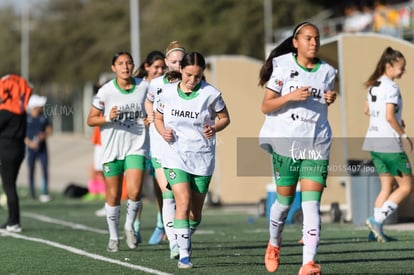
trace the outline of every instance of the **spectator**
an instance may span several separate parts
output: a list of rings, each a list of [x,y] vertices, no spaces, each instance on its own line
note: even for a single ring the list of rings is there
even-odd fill
[[[46,103],[46,97],[36,95],[32,95],[29,101],[27,108],[28,112],[27,117],[27,128],[25,142],[27,149],[27,159],[29,175],[29,186],[30,194],[33,199],[36,198],[35,181],[35,169],[37,160],[40,162],[42,170],[42,185],[41,194],[38,199],[42,202],[48,202],[52,199],[49,194],[49,176],[47,139],[52,133],[52,125],[50,120],[44,115],[43,109]]]
[[[26,109],[32,89],[25,79],[17,75],[10,74],[5,76],[0,79],[0,176],[7,199],[8,217],[6,223],[0,226],[10,232],[22,232],[20,217],[20,211],[19,200],[17,192],[16,183],[18,173],[25,154],[25,146],[24,141],[26,133],[27,120],[26,113]]]

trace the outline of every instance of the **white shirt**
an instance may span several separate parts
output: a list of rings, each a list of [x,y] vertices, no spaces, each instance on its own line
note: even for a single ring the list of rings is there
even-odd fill
[[[149,147],[149,143],[148,132],[144,124],[144,120],[146,116],[144,105],[147,91],[148,83],[144,80],[140,78],[135,78],[135,84],[131,90],[125,91],[118,86],[115,79],[107,83],[100,88],[92,103],[94,107],[102,111],[104,116],[108,115],[113,106],[117,106],[120,113],[113,121],[101,126],[102,150],[102,164],[116,160],[124,160],[127,155],[140,155],[147,156]]]
[[[399,88],[397,84],[386,76],[381,76],[373,86],[369,87],[369,91],[367,97],[370,116],[370,120],[363,146],[363,150],[368,151],[383,152],[387,153],[396,152],[403,152],[402,145],[398,133],[394,130],[386,119],[386,104],[395,104],[395,116],[399,124],[402,125],[402,100]]]
[[[215,154],[216,136],[208,139],[204,136],[203,131],[205,125],[214,125],[217,113],[221,111],[225,108],[225,104],[219,91],[208,83],[202,81],[199,89],[194,91],[190,96],[185,96],[178,88],[178,83],[168,84],[165,85],[157,109],[164,117],[164,126],[173,130],[175,137],[174,141],[169,143],[164,143],[163,149],[162,166],[166,168],[175,168],[180,169],[188,173],[201,176],[212,176],[215,164]]]
[[[169,83],[164,74],[163,75],[152,80],[150,83],[148,88],[147,99],[148,100],[153,103],[153,108],[156,112],[156,106],[159,106],[160,97],[163,91],[164,85]],[[151,157],[161,160],[163,153],[162,148],[166,142],[159,133],[155,127],[154,123],[151,123],[149,127],[150,145],[150,149]]]
[[[294,55],[290,53],[275,58],[273,61],[273,72],[266,87],[282,96],[286,95],[300,87],[309,86],[313,95],[309,97],[306,101],[293,101],[289,102],[274,112],[267,114],[259,135],[260,139],[259,143],[262,148],[271,153],[275,152],[278,154],[296,159],[329,159],[329,154],[332,134],[328,119],[328,106],[325,101],[324,97],[324,93],[333,89],[337,70],[322,60],[311,72],[307,70],[298,64]]]

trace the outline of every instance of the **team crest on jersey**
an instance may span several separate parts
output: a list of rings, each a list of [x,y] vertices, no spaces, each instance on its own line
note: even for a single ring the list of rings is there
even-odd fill
[[[282,87],[283,85],[283,81],[278,79],[277,80],[276,78],[274,82],[276,86]]]
[[[169,169],[169,175],[170,179],[174,180],[176,177],[177,176],[174,170],[173,169]]]

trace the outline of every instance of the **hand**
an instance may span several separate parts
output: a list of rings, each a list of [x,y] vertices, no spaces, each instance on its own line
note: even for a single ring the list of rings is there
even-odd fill
[[[303,86],[305,87],[298,88],[298,89],[294,91],[290,94],[292,102],[293,101],[303,101],[307,100],[311,95],[311,92],[309,91],[310,87],[311,86]]]
[[[111,109],[109,114],[108,115],[108,116],[110,120],[111,121],[112,121],[119,115],[120,111],[119,111],[117,106],[113,106]]]
[[[162,137],[163,137],[165,141],[169,142],[173,142],[175,138],[174,135],[174,131],[170,128],[166,128],[162,135]]]
[[[153,123],[154,121],[154,116],[155,118],[154,112],[149,113],[147,114],[147,118],[146,119],[148,124]]]
[[[400,137],[404,151],[406,151],[406,153],[411,153],[413,150],[413,144],[410,138],[408,136],[402,137],[404,136]]]
[[[204,136],[208,139],[209,139],[213,137],[215,133],[215,129],[214,126],[205,125],[203,130]]]
[[[328,105],[329,105],[335,102],[337,95],[335,91],[328,91],[324,93],[324,97],[327,104]]]

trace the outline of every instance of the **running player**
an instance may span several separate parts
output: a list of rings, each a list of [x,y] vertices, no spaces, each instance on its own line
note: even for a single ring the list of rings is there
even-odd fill
[[[109,233],[109,241],[107,251],[116,253],[119,249],[119,239],[118,228],[120,217],[120,203],[123,178],[125,175],[128,198],[124,228],[127,246],[131,249],[135,249],[137,242],[133,226],[136,215],[141,205],[140,197],[146,160],[149,148],[149,142],[147,129],[144,123],[146,116],[144,105],[148,83],[141,78],[132,77],[134,62],[129,52],[119,52],[112,59],[112,71],[116,74],[116,78],[101,87],[93,101],[87,120],[88,126],[101,126],[103,172],[106,183],[106,202],[105,207]]]
[[[320,274],[320,265],[314,263],[319,242],[321,225],[320,208],[320,200],[326,184],[328,162],[332,135],[328,119],[328,107],[336,98],[336,94],[333,90],[337,70],[316,56],[320,46],[319,31],[316,26],[308,22],[303,22],[295,27],[292,35],[272,51],[260,71],[260,86],[266,86],[261,110],[267,116],[260,132],[260,146],[271,154],[273,158],[274,177],[277,191],[277,199],[271,208],[269,228],[270,236],[265,255],[265,267],[270,272],[274,272],[278,269],[283,227],[289,210],[293,202],[296,191],[296,184],[300,183],[303,215],[303,259],[299,274]]]
[[[167,189],[167,181],[165,177],[164,171],[161,165],[162,149],[162,144],[165,142],[155,128],[154,124],[152,122],[149,126],[150,136],[150,143],[151,161],[155,171],[155,175],[158,186],[162,195],[160,209],[162,209],[162,217],[159,215],[159,221],[149,241],[150,244],[156,244],[160,242],[162,236],[165,232],[169,241],[171,259],[178,258],[179,250],[173,230],[173,223],[175,211],[175,202],[173,192],[169,189]],[[146,108],[148,115],[149,121],[153,122],[153,115],[156,110],[154,102],[158,102],[165,84],[175,82],[179,80],[173,75],[180,71],[180,62],[184,56],[185,50],[179,41],[172,41],[166,49],[165,60],[167,67],[167,73],[159,77],[152,80],[149,86],[146,103]]]
[[[165,56],[161,51],[155,50],[148,53],[144,61],[139,67],[135,73],[136,77],[144,78],[148,83],[148,84],[152,82],[152,80],[164,74],[165,70]],[[152,174],[154,191],[157,203],[158,210],[157,215],[157,224],[155,229],[149,240],[149,244],[155,244],[160,243],[164,235],[164,231],[158,230],[159,226],[163,227],[161,216],[162,201],[161,192],[159,188],[154,175]],[[142,242],[141,233],[140,235],[141,219],[143,204],[138,213],[134,223],[134,229],[136,233],[137,242],[140,243]],[[153,173],[153,169],[150,159],[147,163],[147,168],[148,166],[146,177]],[[153,120],[152,115],[153,113],[150,109],[151,112],[146,113],[152,116],[147,120],[147,124],[148,123]]]
[[[363,150],[370,151],[371,156],[375,167],[379,175],[381,184],[381,190],[376,199],[374,205],[374,215],[368,218],[366,223],[371,231],[370,237],[371,239],[373,234],[378,242],[386,242],[392,239],[383,233],[383,225],[387,218],[398,209],[398,205],[412,192],[412,169],[407,155],[404,151],[404,145],[408,152],[412,152],[413,146],[412,142],[405,132],[402,117],[402,99],[399,87],[393,80],[401,78],[405,71],[406,61],[402,53],[389,47],[387,47],[380,58],[374,71],[365,84],[368,90],[365,112],[370,118],[369,126],[363,146]],[[396,180],[398,188],[393,188]]]
[[[227,127],[230,122],[229,114],[220,92],[208,83],[202,80],[206,65],[204,57],[199,52],[192,52],[184,55],[181,64],[181,81],[165,85],[160,100],[157,104],[157,109],[154,122],[156,128],[165,141],[163,145],[163,156],[161,160],[168,183],[169,188],[173,191],[176,202],[176,211],[173,226],[179,249],[179,255],[178,268],[185,269],[193,267],[190,257],[191,243],[191,231],[194,231],[201,222],[202,210],[215,164],[215,155],[216,133]]]

